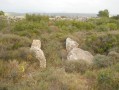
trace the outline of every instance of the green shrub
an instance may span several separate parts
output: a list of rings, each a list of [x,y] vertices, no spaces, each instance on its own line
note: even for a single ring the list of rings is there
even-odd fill
[[[119,20],[117,20],[117,27],[119,30]]]
[[[90,70],[91,71],[86,71],[84,75],[86,77],[88,85],[88,90],[97,90],[96,85],[97,81],[96,83],[97,76],[97,72]]]
[[[91,30],[95,28],[95,25],[89,22],[84,22],[78,21],[74,21],[73,20],[72,25],[81,30]]]
[[[72,32],[76,31],[76,29],[73,25],[72,27],[72,21],[67,20],[63,21],[65,20],[59,20],[55,21],[54,25],[57,26],[58,26],[58,28],[64,32]]]
[[[39,62],[35,56],[35,54],[29,50],[31,49],[26,47],[21,47],[21,48],[14,50],[1,51],[0,53],[0,57],[1,59],[9,61],[11,59],[12,60],[16,59],[21,62],[26,61],[30,63],[35,63],[35,62],[39,63]]]
[[[49,31],[48,27],[48,23],[44,21],[36,22],[21,20],[23,21],[20,21],[16,22],[14,26],[13,25],[12,33],[22,36],[26,36],[31,38],[32,37],[38,37],[38,35],[42,34],[44,32],[48,32]]]
[[[87,62],[80,60],[82,61],[66,61],[65,64],[65,71],[71,73],[71,72],[75,72],[79,73],[79,72],[83,74],[84,72],[85,74],[85,71],[89,69],[90,65],[86,63]]]
[[[69,23],[66,19],[65,21],[61,20],[57,20],[56,22],[55,20],[55,25],[59,27],[67,26],[70,25],[70,20]]]
[[[102,68],[111,66],[113,64],[112,60],[108,57],[104,55],[96,55],[94,58],[93,63],[93,67],[96,68]]]
[[[14,31],[21,31],[28,30],[32,30],[36,27],[34,23],[31,22],[19,21],[20,22],[16,22],[16,24],[14,28]],[[37,25],[37,27],[38,27],[38,26]]]
[[[0,17],[0,31],[5,28],[7,27],[7,21],[5,17]]]
[[[62,62],[60,54],[60,49],[61,51],[62,47],[61,43],[55,40],[50,40],[52,41],[47,41],[47,44],[44,44],[43,47],[44,52],[46,57],[47,57],[46,60],[47,58],[47,62],[48,64],[46,65],[51,66],[56,66],[54,67],[62,66]],[[51,53],[51,51],[52,51],[52,52]]]
[[[112,51],[108,53],[108,57],[110,57],[110,58],[113,63],[114,64],[115,64],[119,63],[119,53],[115,52],[116,51]]]
[[[119,73],[117,73],[113,71],[110,69],[105,69],[107,70],[102,70],[98,73],[97,80],[97,89],[100,90],[118,90],[119,88],[119,82],[118,84],[119,80],[119,76],[118,78]]]
[[[6,76],[8,71],[7,62],[5,62],[5,61],[0,59],[0,77],[5,77]]]
[[[118,63],[113,66],[113,70],[119,73],[119,63]]]
[[[89,37],[86,39],[86,43],[87,47],[92,49],[94,52],[95,53],[106,54],[110,51],[109,50],[115,47],[118,47],[119,45],[119,40],[118,42],[119,38],[118,34],[116,35],[111,34],[107,34],[107,35],[98,36],[94,35]]]
[[[111,85],[113,82],[113,78],[112,80],[113,75],[112,71],[108,70],[103,70],[99,72],[97,78],[97,89],[100,90],[104,89],[105,90],[113,90]]]
[[[114,47],[110,49],[109,48],[109,52],[113,51],[119,53],[119,47],[117,46]]]
[[[110,28],[106,25],[102,25],[104,24],[98,26],[97,25],[96,30],[101,31],[108,31]]]
[[[39,65],[39,62],[36,57],[35,55],[36,54],[31,51],[30,52],[30,48],[24,47],[22,47],[16,50],[12,53],[11,54],[12,58],[14,59],[15,58],[22,62],[22,61],[26,61],[32,63],[33,63],[37,62]]]
[[[17,50],[22,47],[30,47],[31,43],[31,39],[30,41],[29,39],[25,37],[21,37],[16,35],[10,34],[0,34],[1,35],[0,42],[0,59],[4,59],[7,60],[15,58],[18,58],[18,56],[16,55],[18,51]]]
[[[107,23],[108,28],[111,30],[117,30],[117,24],[113,23]]]
[[[10,50],[11,48],[12,50],[17,49],[20,47],[29,47],[31,44],[31,40],[30,40],[26,37],[22,37],[12,34],[0,34],[1,36],[0,40],[0,44],[3,44],[5,46],[6,44],[7,47],[5,48]],[[9,46],[8,47],[8,45],[9,45]]]
[[[116,20],[109,18],[99,18],[97,19],[89,19],[88,22],[90,22],[94,25],[92,26],[96,26],[94,28],[98,31],[104,31],[113,30],[117,30],[118,28],[119,23],[118,20]]]
[[[26,14],[26,20],[29,21],[38,22],[42,21],[47,22],[49,21],[49,17],[47,16],[39,15],[33,14],[29,15],[31,14]]]
[[[94,19],[94,23],[96,23],[96,25],[104,25],[108,23],[109,22],[109,18],[100,18],[95,20]]]
[[[44,71],[37,72],[36,76],[34,77],[36,81],[37,79],[37,84],[35,85],[36,87],[35,88],[43,90],[69,90],[68,84],[67,86],[65,83],[64,84],[60,78],[63,76],[64,72],[60,70],[52,68],[47,68],[47,70],[42,70]]]
[[[4,15],[4,12],[2,11],[0,11],[0,15]]]
[[[119,15],[115,15],[117,16],[113,16],[110,18],[117,20],[119,20]]]
[[[24,61],[20,63],[16,60],[12,60],[11,62],[11,60],[7,62],[3,61],[5,60],[0,60],[0,77],[3,78],[12,80],[14,84],[15,83],[19,81],[19,80],[22,76],[22,75],[25,71],[27,67],[26,61],[25,63]]]

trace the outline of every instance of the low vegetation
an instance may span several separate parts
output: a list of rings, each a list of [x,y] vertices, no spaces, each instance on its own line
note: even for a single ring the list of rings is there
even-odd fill
[[[0,90],[118,90],[119,88],[119,50],[119,25],[118,16],[114,16],[109,18],[107,9],[99,12],[100,18],[92,18],[85,21],[71,20],[49,20],[48,16],[26,14],[26,18],[21,20],[7,20],[7,18],[3,16],[0,16],[0,73]],[[74,61],[68,62],[66,59],[67,51],[66,53],[65,41],[67,37],[69,37],[75,40],[79,43],[80,48],[90,51],[94,56],[93,64],[90,65],[85,62],[81,61],[73,62]],[[34,53],[30,52],[30,47],[33,39],[40,39],[42,43],[42,50],[44,51],[47,61],[47,69],[40,69],[38,60],[34,57]]]

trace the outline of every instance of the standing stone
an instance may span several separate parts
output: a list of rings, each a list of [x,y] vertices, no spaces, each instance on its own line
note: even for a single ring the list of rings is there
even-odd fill
[[[74,48],[78,48],[78,46],[79,44],[75,41],[69,38],[67,38],[66,41],[66,49],[68,52],[72,50]]]
[[[33,40],[30,50],[34,52],[36,57],[39,61],[40,63],[40,67],[42,68],[46,68],[46,61],[45,56],[42,50],[41,49],[41,41],[39,40]]]

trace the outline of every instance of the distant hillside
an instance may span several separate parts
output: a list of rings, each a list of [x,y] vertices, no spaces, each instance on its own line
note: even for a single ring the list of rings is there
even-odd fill
[[[6,12],[7,15],[12,16],[24,16],[25,14],[26,13],[22,13],[10,12]]]
[[[97,17],[97,14],[85,13],[34,13],[37,14],[45,15],[52,16],[61,16],[74,17]],[[7,12],[7,15],[14,16],[23,16],[27,13],[19,13],[11,12]],[[30,14],[32,14],[31,12]]]
[[[85,13],[43,13],[44,15],[55,16],[61,16],[74,17],[97,17],[97,14]]]

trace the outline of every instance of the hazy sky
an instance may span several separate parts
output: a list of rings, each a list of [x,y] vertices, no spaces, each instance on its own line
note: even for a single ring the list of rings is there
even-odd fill
[[[51,12],[57,12],[74,13],[98,13],[99,10],[108,9],[111,14],[118,14],[119,12],[119,0],[0,0],[0,10],[2,10],[8,12],[40,12],[44,13]]]

